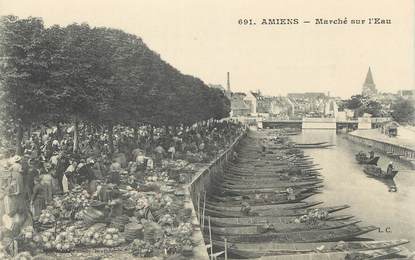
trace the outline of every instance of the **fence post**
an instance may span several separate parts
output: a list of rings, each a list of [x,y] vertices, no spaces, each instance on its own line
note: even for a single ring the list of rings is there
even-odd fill
[[[208,216],[208,220],[209,232],[210,248],[211,256],[213,255],[213,249],[212,238],[211,229],[211,225],[210,216]]]

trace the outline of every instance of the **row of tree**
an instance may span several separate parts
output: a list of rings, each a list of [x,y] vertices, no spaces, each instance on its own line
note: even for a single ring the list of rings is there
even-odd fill
[[[361,95],[354,95],[349,99],[343,101],[342,108],[350,109],[355,111],[355,116],[358,117],[362,116],[364,113],[368,113],[375,117],[386,117],[390,116],[396,121],[400,123],[411,123],[415,122],[415,111],[414,100],[406,99],[399,97],[384,104],[380,103],[380,102]]]
[[[0,100],[3,122],[12,122],[17,131],[17,145],[21,143],[23,131],[31,126],[46,123],[74,123],[76,136],[76,128],[81,121],[107,127],[110,131],[114,125],[123,125],[136,128],[138,123],[151,124],[157,126],[171,126],[182,124],[189,125],[195,122],[212,118],[218,119],[228,116],[230,109],[229,101],[220,90],[207,87],[200,79],[183,74],[166,62],[161,59],[159,55],[148,48],[139,37],[115,29],[91,27],[86,24],[74,24],[62,27],[56,25],[46,28],[41,18],[20,19],[14,16],[2,16],[0,23]]]

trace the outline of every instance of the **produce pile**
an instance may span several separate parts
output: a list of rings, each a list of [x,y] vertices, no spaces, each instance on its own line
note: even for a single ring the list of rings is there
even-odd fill
[[[55,196],[52,202],[41,213],[40,217],[35,223],[35,230],[31,227],[24,230],[21,240],[27,249],[40,249],[45,252],[69,252],[84,248],[97,248],[101,247],[112,248],[126,245],[134,256],[153,256],[179,254],[188,254],[192,252],[193,244],[192,238],[193,228],[190,222],[191,211],[184,209],[182,194],[175,195],[176,191],[180,189],[180,184],[169,177],[169,170],[163,169],[151,171],[151,175],[142,179],[140,184],[134,188],[125,184],[115,187],[108,187],[110,191],[116,190],[117,195],[115,200],[110,194],[108,201],[100,201],[97,194],[90,194],[78,185],[68,193],[64,195]],[[165,167],[171,169],[179,169],[189,164],[184,161],[170,161],[164,162]],[[122,204],[123,215],[111,216],[112,206]]]
[[[303,215],[298,218],[295,219],[295,222],[298,223],[304,223],[308,224],[313,225],[317,224],[319,221],[328,219],[329,213],[327,210],[323,209],[315,208],[317,209],[311,209],[309,210],[307,215]]]
[[[144,236],[144,239],[136,239],[131,243],[130,248],[132,255],[142,257],[150,257],[162,254],[163,251],[169,255],[180,254],[188,256],[192,249],[193,245],[193,241],[191,240],[191,236],[193,232],[193,229],[190,223],[182,223],[177,227],[170,229],[161,236],[160,234],[156,234],[159,229],[159,227],[154,223],[146,226],[149,227],[148,234]]]

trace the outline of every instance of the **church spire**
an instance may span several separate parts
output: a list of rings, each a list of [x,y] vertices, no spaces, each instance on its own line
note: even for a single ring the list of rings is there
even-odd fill
[[[377,94],[377,91],[376,86],[373,79],[371,68],[369,67],[365,80],[363,86],[362,91],[362,95],[365,96],[369,96],[367,97],[373,96]]]
[[[374,83],[372,74],[371,69],[371,68],[369,67],[366,77],[364,84],[365,85],[375,84]]]

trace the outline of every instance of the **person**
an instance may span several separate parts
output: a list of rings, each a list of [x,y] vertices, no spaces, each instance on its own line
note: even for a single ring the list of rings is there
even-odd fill
[[[5,209],[5,213],[10,216],[11,216],[24,210],[23,203],[24,205],[24,196],[26,196],[24,189],[23,177],[21,173],[22,172],[22,168],[19,163],[22,157],[19,156],[14,156],[12,159],[12,163],[8,169],[10,174],[8,180],[8,184],[6,188],[6,193],[4,197]]]
[[[394,162],[390,161],[387,168],[387,172],[388,174],[392,172],[394,167],[393,164],[393,163]]]
[[[176,151],[175,146],[173,145],[168,149],[168,153],[170,154],[172,160],[174,160],[175,155]]]
[[[25,191],[22,174],[23,170],[20,164],[21,160],[21,156],[14,156],[12,159],[12,164],[9,169],[10,175],[9,182],[4,199],[5,209],[6,214],[1,217],[4,221],[6,218],[6,228],[13,232],[15,234],[19,234],[20,232],[25,226],[32,225],[32,219],[29,212],[29,207],[27,197],[26,199],[27,194]]]
[[[40,216],[42,210],[46,208],[46,196],[44,185],[42,185],[39,177],[35,177],[34,181],[35,185],[34,184],[33,193],[30,202],[31,206],[31,210],[33,218],[36,219]]]
[[[45,191],[45,198],[46,204],[52,201],[53,193],[53,178],[51,174],[50,173],[51,166],[49,163],[45,163],[44,166],[45,171],[40,176],[40,182],[43,186]]]
[[[250,215],[251,209],[250,205],[248,205],[250,204],[246,202],[242,202],[241,208],[241,212],[245,215]]]
[[[372,149],[369,153],[369,158],[372,159],[374,158],[374,152]]]
[[[34,185],[34,178],[37,174],[36,170],[33,164],[27,155],[26,158],[25,164],[23,164],[23,182],[25,193],[26,193],[25,197],[29,202],[31,195],[32,197],[32,193]]]
[[[94,176],[94,172],[91,167],[95,162],[91,159],[92,160],[88,160],[88,162],[84,163],[80,163],[82,164],[78,165],[78,178],[77,183],[80,184],[87,182],[88,184],[95,178]]]
[[[295,197],[294,189],[290,187],[286,189],[287,195],[287,199],[290,201],[295,200],[296,196]]]
[[[62,178],[62,185],[63,191],[64,193],[73,188],[76,183],[75,180],[75,176],[77,165],[76,161],[72,160],[69,161],[69,165],[67,168],[64,172],[64,174],[65,178]],[[64,179],[65,181],[67,183],[64,183]]]
[[[233,151],[232,156],[232,161],[236,161],[238,158],[238,153],[235,151]]]
[[[69,158],[63,153],[65,152],[61,152],[57,160],[56,170],[56,174],[58,182],[59,189],[62,191],[63,191],[63,184],[62,186],[64,174],[65,170],[69,167],[70,163]]]
[[[162,161],[164,157],[165,152],[164,148],[161,145],[157,146],[154,150],[155,156],[154,163],[155,161],[155,166],[158,167],[162,167]]]
[[[109,172],[108,181],[111,183],[118,185],[120,184],[121,178],[120,173],[122,170],[120,163],[115,160],[113,160],[113,162],[110,167]]]
[[[114,191],[112,194],[112,200],[110,200],[108,204],[109,204],[110,208],[109,218],[112,218],[123,215],[123,205],[122,200],[118,191]]]
[[[56,165],[54,164],[49,164],[51,165],[50,172],[49,170],[51,177],[52,175],[52,195],[62,194],[61,184],[62,183],[61,180],[59,185],[59,180],[56,171]]]
[[[94,173],[95,180],[96,179],[101,180],[103,179],[102,168],[100,161],[96,161],[96,162],[92,159],[90,159],[91,167],[91,168]]]

